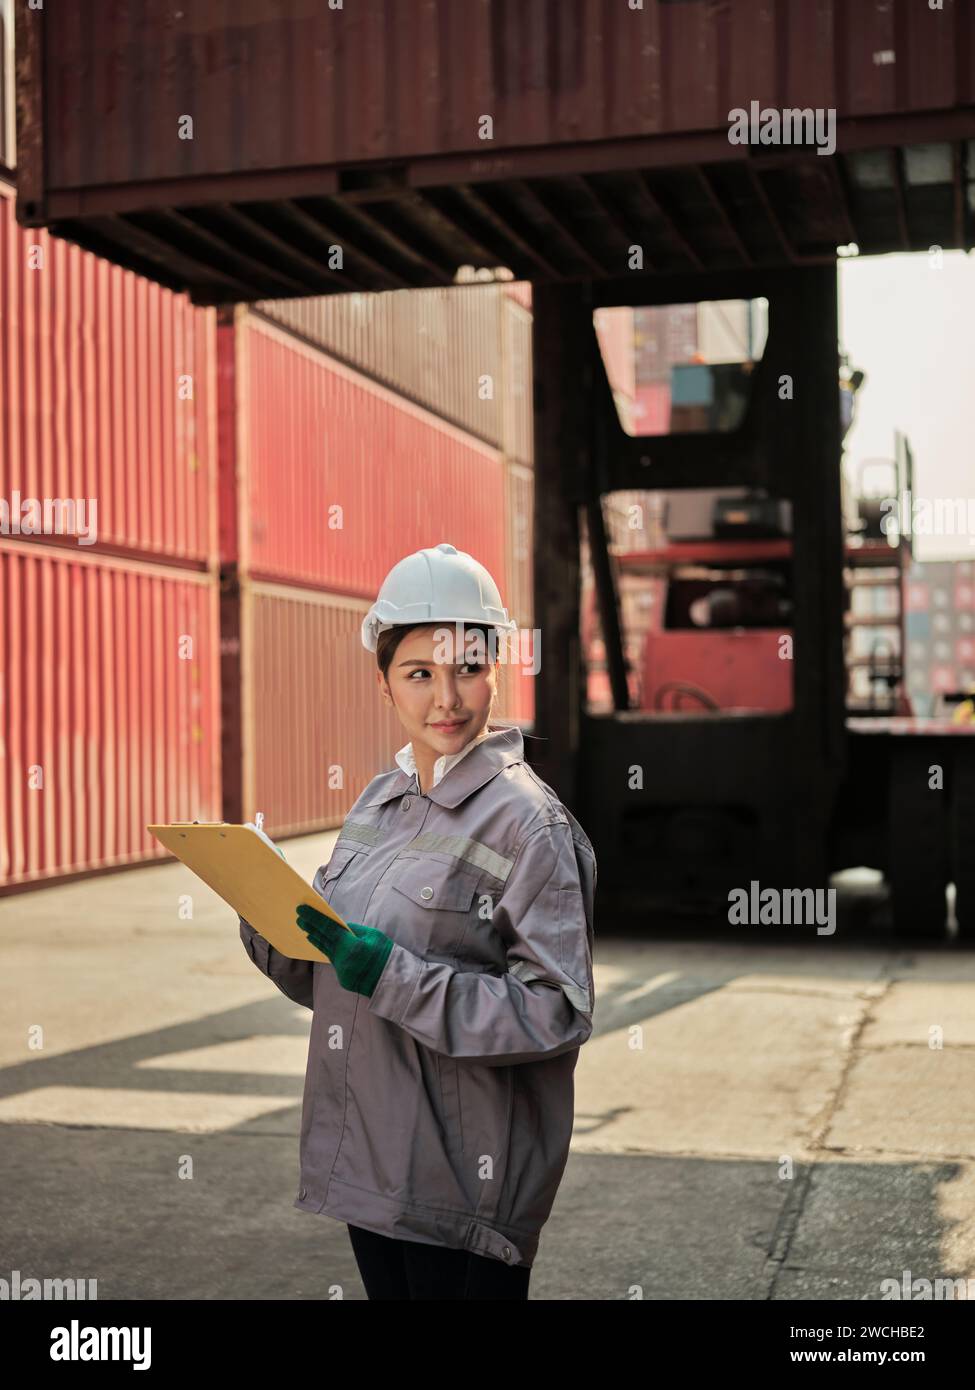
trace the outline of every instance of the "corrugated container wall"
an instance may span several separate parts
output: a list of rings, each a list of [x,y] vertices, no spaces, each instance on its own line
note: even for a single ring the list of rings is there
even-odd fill
[[[165,855],[145,829],[146,823],[184,819],[219,820],[221,803],[219,718],[217,582],[213,577],[155,564],[133,562],[0,537],[0,886],[6,887]]]
[[[95,538],[90,549],[144,555],[205,568],[216,547],[216,450],[213,420],[215,310],[192,307],[189,300],[38,229],[26,232],[15,221],[13,195],[0,192],[0,497],[85,500],[85,530]],[[43,537],[57,543],[66,536]]]
[[[26,21],[42,24],[37,39],[46,73],[43,192],[96,190],[104,213],[112,186],[210,179],[246,172],[252,199],[274,196],[258,176],[308,171],[325,190],[324,167],[448,155],[457,164],[485,153],[478,113],[491,112],[495,127],[489,156],[501,166],[508,151],[698,131],[727,131],[729,109],[754,99],[761,105],[836,109],[840,120],[904,111],[929,112],[975,104],[975,72],[966,4],[946,5],[942,14],[917,0],[742,0],[736,4],[581,1],[566,7],[545,0],[463,5],[453,0],[361,0],[341,8],[305,0],[257,0],[232,8],[223,0],[194,0],[194,4],[86,5],[49,0],[42,12],[23,9]],[[173,113],[194,112],[193,140],[176,139]]]
[[[502,444],[502,409],[499,286],[493,284],[456,287],[314,297],[258,302],[256,311],[344,362],[485,441],[498,446]]]
[[[532,469],[510,461],[506,468],[506,498],[507,528],[506,541],[507,567],[505,600],[510,613],[522,626],[531,626],[534,605],[533,586],[533,544],[534,476]]]
[[[503,372],[503,422],[502,447],[508,459],[531,465],[534,457],[533,415],[532,314],[520,303],[504,295],[498,304],[501,320]]]
[[[244,814],[262,811],[270,833],[283,835],[340,823],[352,801],[377,772],[390,765],[404,738],[401,725],[385,711],[376,685],[375,658],[361,646],[360,625],[388,570],[407,552],[445,540],[475,554],[503,582],[508,572],[506,463],[498,451],[258,314],[238,311],[237,345],[242,593]],[[517,681],[510,696],[524,706],[523,680]]]
[[[391,764],[390,752],[406,741],[396,718],[388,714],[377,688],[375,659],[362,645],[359,631],[369,603],[254,581],[244,586],[242,622],[244,662],[245,816],[262,811],[271,834],[294,834],[341,822],[352,803],[378,771]]]
[[[242,552],[244,570],[249,576],[315,587],[372,600],[387,572],[405,553],[446,540],[476,555],[494,575],[505,573],[504,470],[499,452],[254,315],[241,315],[239,340],[242,398],[240,451],[247,480]]]
[[[0,0],[0,165],[13,171],[16,161],[14,44],[12,0]]]

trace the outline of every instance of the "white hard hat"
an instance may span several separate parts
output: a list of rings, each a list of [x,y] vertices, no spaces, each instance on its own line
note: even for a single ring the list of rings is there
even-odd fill
[[[434,547],[420,550],[398,562],[386,576],[377,599],[362,623],[362,642],[368,651],[376,652],[378,635],[385,627],[442,622],[491,625],[515,633],[518,627],[502,604],[499,590],[488,570],[471,556],[448,543],[441,543]]]

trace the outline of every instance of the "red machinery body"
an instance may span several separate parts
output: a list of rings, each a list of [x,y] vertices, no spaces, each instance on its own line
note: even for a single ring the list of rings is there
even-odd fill
[[[702,710],[703,702],[683,686],[704,692],[721,710],[742,709],[775,712],[790,710],[793,700],[791,655],[782,654],[791,647],[791,633],[765,629],[702,630],[650,631],[644,648],[642,708],[649,710],[670,709]]]

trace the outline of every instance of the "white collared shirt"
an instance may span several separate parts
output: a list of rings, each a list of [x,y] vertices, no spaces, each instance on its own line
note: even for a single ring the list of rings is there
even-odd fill
[[[443,755],[435,762],[432,786],[436,787],[450,769],[466,756],[483,738],[492,732],[486,725],[477,736],[469,741],[459,752],[451,755]],[[409,742],[395,754],[397,764],[409,776],[415,775],[417,771],[412,742]],[[417,784],[419,788],[419,779],[417,773]]]

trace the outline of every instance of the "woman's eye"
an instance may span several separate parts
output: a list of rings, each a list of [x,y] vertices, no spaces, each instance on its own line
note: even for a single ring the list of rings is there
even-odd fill
[[[485,663],[479,663],[474,662],[470,663],[464,663],[462,669],[472,673],[477,673],[485,670]],[[425,668],[416,668],[410,675],[409,679],[411,680],[418,675],[428,675],[429,671]]]

